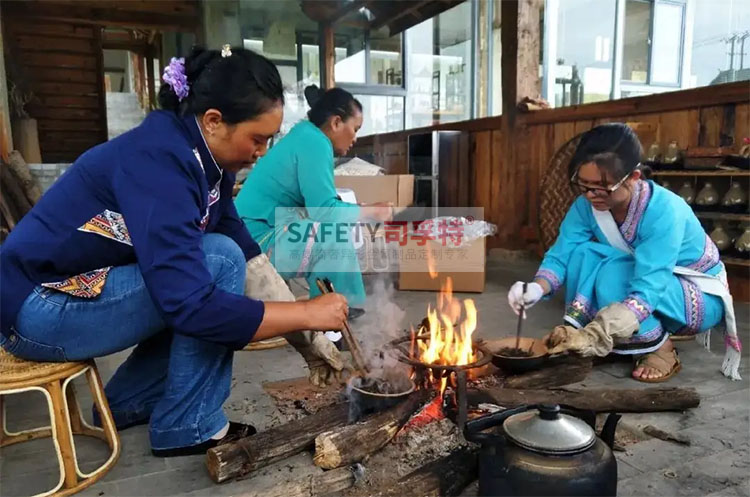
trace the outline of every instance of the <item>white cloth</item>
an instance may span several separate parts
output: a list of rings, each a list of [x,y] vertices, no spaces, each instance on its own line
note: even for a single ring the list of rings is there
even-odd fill
[[[720,261],[721,269],[717,276],[701,273],[679,265],[674,268],[674,273],[684,277],[693,283],[703,292],[721,298],[725,312],[725,321],[727,340],[725,355],[721,370],[724,375],[734,380],[740,380],[739,369],[741,358],[741,348],[737,333],[736,321],[732,297],[729,291],[725,266]],[[593,214],[599,227],[611,245],[616,248],[630,254],[634,254],[634,250],[627,243],[623,237],[610,211],[600,211],[592,207]]]

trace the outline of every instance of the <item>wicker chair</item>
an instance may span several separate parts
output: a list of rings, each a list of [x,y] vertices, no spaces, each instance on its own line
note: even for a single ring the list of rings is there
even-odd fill
[[[89,486],[101,478],[116,462],[120,453],[120,442],[96,366],[93,361],[56,363],[27,361],[16,357],[0,348],[0,441],[0,447],[44,437],[52,437],[60,466],[60,480],[54,488],[35,497],[71,495]],[[35,390],[40,391],[45,395],[50,412],[51,426],[16,432],[7,432],[3,396]],[[111,455],[103,465],[89,473],[82,472],[76,458],[76,451],[73,434],[91,436],[106,441],[111,450]],[[71,380],[85,373],[95,404],[104,425],[104,429],[91,426],[82,418]]]
[[[556,152],[550,161],[540,187],[540,203],[538,224],[540,240],[545,251],[550,248],[557,238],[562,220],[575,199],[576,195],[570,185],[568,174],[568,166],[583,134],[579,134],[561,146]]]

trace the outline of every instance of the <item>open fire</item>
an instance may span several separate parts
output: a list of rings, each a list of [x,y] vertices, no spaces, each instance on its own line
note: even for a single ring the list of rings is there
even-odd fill
[[[427,365],[452,366],[462,366],[474,363],[477,359],[472,339],[477,323],[477,311],[473,299],[465,299],[462,304],[458,299],[453,297],[452,286],[452,279],[448,277],[438,293],[436,307],[428,306],[426,318],[416,330],[412,327],[409,357],[414,361]],[[434,369],[430,369],[428,375],[432,385],[439,388],[441,397],[447,386],[450,375],[442,374],[436,374]]]

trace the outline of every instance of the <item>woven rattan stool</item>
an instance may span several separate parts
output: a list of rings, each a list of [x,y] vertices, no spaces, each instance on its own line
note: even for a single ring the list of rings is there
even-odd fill
[[[60,480],[56,487],[37,496],[67,496],[86,488],[101,478],[116,462],[120,453],[120,442],[96,366],[93,361],[56,363],[27,361],[13,356],[0,348],[0,443],[0,447],[44,437],[52,437],[57,454],[60,470]],[[39,390],[45,395],[50,412],[51,426],[13,433],[7,431],[3,399],[4,395]],[[73,434],[95,437],[106,441],[112,451],[110,457],[102,466],[90,473],[83,473],[78,465]],[[80,409],[71,380],[85,374],[99,415],[105,428],[94,427],[85,422],[80,413]]]

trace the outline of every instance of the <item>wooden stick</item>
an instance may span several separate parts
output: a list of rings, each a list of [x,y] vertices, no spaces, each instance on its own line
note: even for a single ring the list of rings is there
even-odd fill
[[[311,446],[318,435],[348,422],[349,404],[339,404],[322,409],[312,415],[239,440],[235,442],[218,446],[207,451],[206,465],[210,476],[214,482],[219,483],[241,476],[298,453]]]
[[[358,423],[339,428],[320,434],[315,440],[315,454],[313,460],[316,465],[325,469],[332,469],[357,462],[388,444],[414,412],[425,404],[431,394],[423,389],[411,394],[406,400],[395,407],[383,412],[373,415]]]
[[[41,198],[42,192],[40,187],[20,152],[13,150],[9,156],[8,166],[17,179],[29,203],[33,205]]]
[[[471,396],[476,400],[488,401],[509,408],[525,405],[547,403],[568,405],[576,408],[590,410],[597,412],[647,412],[680,411],[699,406],[700,398],[697,392],[691,388],[656,388],[634,389],[591,389],[580,391],[574,391],[558,389],[542,390],[529,390],[491,387],[477,391]]]
[[[477,449],[463,448],[449,455],[425,465],[402,478],[395,484],[374,495],[374,497],[401,497],[405,495],[413,495],[423,497],[451,497],[460,495],[466,487],[478,478],[478,464]]]
[[[652,425],[647,425],[642,428],[642,430],[644,433],[655,438],[666,441],[670,441],[679,444],[689,446],[691,445],[691,441],[685,436],[664,431]]]
[[[350,328],[346,319],[344,321],[344,329],[342,330],[342,334],[350,350],[355,367],[364,377],[369,370],[365,362],[358,344],[354,338]],[[323,295],[335,291],[332,284],[329,281],[329,287],[327,287],[322,280],[316,278],[316,284]]]
[[[345,467],[313,475],[309,475],[294,481],[288,481],[275,485],[270,489],[252,491],[248,493],[242,492],[243,497],[312,497],[335,494],[352,487],[363,474],[364,469],[360,464],[355,467]]]
[[[366,373],[369,372],[369,368],[365,359],[358,341],[355,339],[350,327],[347,318],[344,321],[344,334],[348,339],[351,348],[352,346],[354,350],[359,357],[361,366],[363,367],[359,368]],[[327,278],[324,281],[324,282],[330,292],[336,292],[335,288],[332,282]]]

